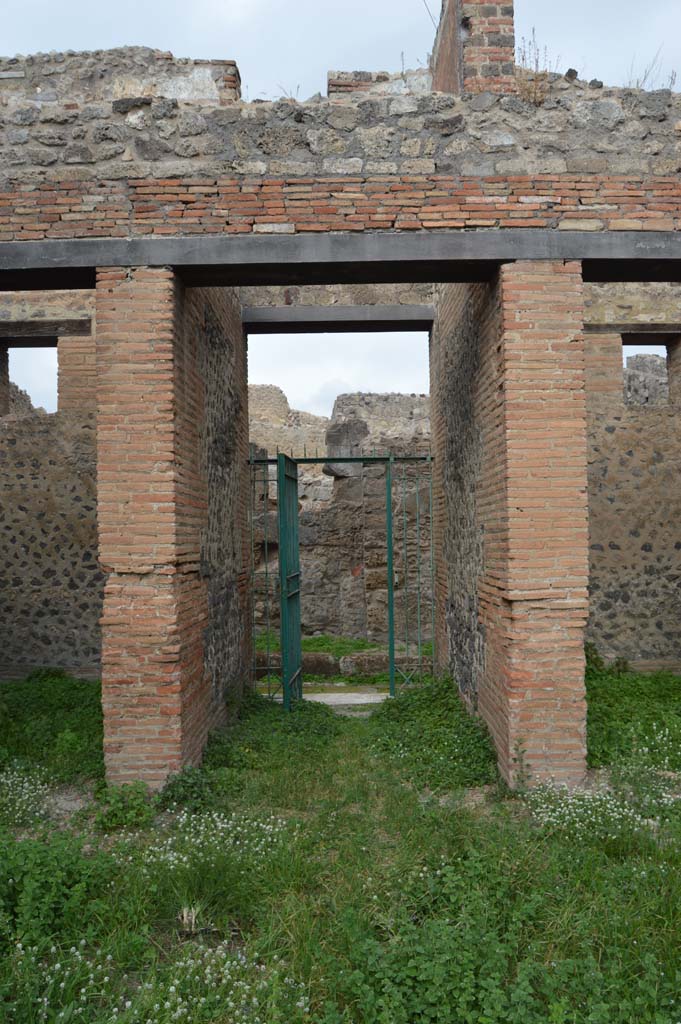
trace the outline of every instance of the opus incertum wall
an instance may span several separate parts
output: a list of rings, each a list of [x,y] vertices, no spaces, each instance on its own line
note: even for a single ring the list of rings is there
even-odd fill
[[[536,89],[513,70],[513,4],[449,2],[431,68],[422,75],[332,75],[331,100],[242,104],[235,63],[179,61],[150,49],[42,56],[0,60],[0,287],[96,287],[99,561],[107,577],[102,625],[107,764],[111,779],[143,778],[157,786],[169,772],[198,759],[208,728],[220,718],[220,666],[237,667],[248,616],[242,522],[233,533],[229,553],[212,543],[211,515],[226,524],[241,499],[238,468],[246,435],[245,362],[235,295],[193,294],[196,285],[422,280],[447,282],[433,353],[434,432],[440,477],[440,627],[449,602],[447,552],[466,573],[469,618],[439,656],[470,688],[495,737],[504,774],[512,779],[514,751],[523,748],[534,773],[575,782],[584,771],[583,639],[587,616],[588,551],[584,280],[675,279],[679,271],[681,96],[590,87],[555,76]],[[450,364],[468,368],[465,459],[438,414],[456,394],[446,390]],[[219,634],[212,624],[234,609],[234,628]],[[467,513],[458,523],[450,505],[457,492]],[[451,489],[456,464],[469,476]],[[231,381],[231,401],[219,397],[225,378]]]

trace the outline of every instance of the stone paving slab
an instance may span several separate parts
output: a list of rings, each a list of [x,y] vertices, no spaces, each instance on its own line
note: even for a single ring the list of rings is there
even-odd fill
[[[363,706],[383,703],[385,700],[389,699],[389,694],[385,693],[367,692],[360,691],[351,693],[304,693],[305,700],[322,704],[333,707],[350,707]]]

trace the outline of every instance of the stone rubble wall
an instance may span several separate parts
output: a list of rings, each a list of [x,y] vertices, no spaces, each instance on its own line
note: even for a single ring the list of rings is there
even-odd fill
[[[431,305],[435,300],[435,286],[431,284],[342,284],[340,285],[269,287],[260,286],[240,289],[242,305],[246,307],[312,306],[317,307],[339,306],[404,305]]]
[[[9,415],[16,417],[22,417],[44,411],[35,409],[27,392],[19,388],[17,385],[10,381],[9,384]]]
[[[500,427],[494,410],[493,353],[498,332],[499,310],[487,286],[451,285],[441,287],[437,317],[430,347],[431,403],[434,464],[434,531],[436,556],[436,651],[439,670],[444,673],[451,671],[466,699],[475,707],[478,684],[485,668],[485,632],[481,612],[479,584],[483,574],[483,543],[487,528],[493,536],[495,523],[487,524],[485,495],[494,492],[493,483],[501,478],[500,466],[493,460],[498,448],[489,439]],[[488,417],[483,425],[482,413]]]
[[[610,325],[627,325],[630,329],[644,331],[648,325],[681,325],[681,285],[677,283],[659,282],[631,283],[586,284],[585,289],[585,323],[591,327]]]
[[[94,417],[37,414],[27,408],[27,397],[16,389],[15,413],[0,420],[0,678],[21,678],[30,671],[42,667],[61,667],[77,675],[97,677],[100,665],[102,596],[104,579],[97,557],[96,444]]]
[[[587,351],[587,398],[589,422],[590,570],[590,613],[587,636],[607,657],[621,657],[648,667],[681,668],[681,425],[681,401],[668,382],[667,368],[663,357],[646,355],[630,358],[623,389],[622,346],[619,334],[591,336]]]
[[[321,457],[326,453],[326,433],[329,423],[329,418],[291,409],[284,392],[274,385],[249,385],[249,403],[250,441],[259,449],[265,450],[270,458],[275,458],[278,452],[293,453],[299,456],[306,452],[311,458],[318,452]],[[303,478],[319,479],[322,474],[322,467],[301,467]]]
[[[669,374],[665,359],[657,355],[638,354],[627,358],[624,374],[624,400],[626,405],[646,405],[651,406],[668,405],[670,400]]]
[[[273,232],[479,227],[537,227],[591,230],[679,229],[678,143],[681,130],[681,94],[594,88],[555,76],[540,106],[513,94],[368,96],[355,92],[340,100],[228,104],[154,96],[126,86],[124,99],[94,98],[81,89],[62,102],[17,86],[18,79],[0,79],[0,240]],[[116,78],[119,50],[98,59]]]
[[[240,99],[240,80],[236,63],[232,60],[199,60],[175,58],[171,53],[144,47],[123,47],[115,49],[86,52],[69,51],[0,58],[0,84],[2,98],[7,105],[20,106],[26,102],[39,104],[43,108],[63,106],[73,109],[85,103],[104,101],[119,104],[115,109],[125,112],[127,98],[161,98],[196,104],[219,104]]]

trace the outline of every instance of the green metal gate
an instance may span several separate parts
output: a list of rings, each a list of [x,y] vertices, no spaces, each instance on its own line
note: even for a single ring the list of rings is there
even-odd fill
[[[400,687],[418,682],[435,671],[434,629],[435,613],[432,464],[431,456],[361,455],[314,457],[279,454],[275,460],[251,453],[251,526],[254,648],[253,655],[253,679],[265,679],[267,696],[282,699],[287,709],[304,695],[301,625],[301,596],[302,576],[300,560],[298,466],[320,464],[361,464],[364,472],[385,472],[385,590],[387,597],[386,632],[390,693],[393,697]]]
[[[283,454],[279,454],[277,463],[279,560],[280,596],[280,634],[281,672],[284,707],[289,711],[293,701],[302,699],[301,592],[301,579],[299,537],[298,496],[298,466],[294,460]]]

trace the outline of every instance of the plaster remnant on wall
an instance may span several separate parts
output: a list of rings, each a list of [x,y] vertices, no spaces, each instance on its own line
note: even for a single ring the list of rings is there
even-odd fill
[[[62,106],[73,111],[84,105],[99,102],[136,101],[138,106],[149,106],[152,98],[173,100],[185,103],[215,105],[238,100],[240,96],[240,76],[235,62],[231,60],[199,60],[176,58],[170,53],[145,47],[123,47],[114,49],[89,52],[42,53],[26,56],[0,58],[0,105],[22,110],[21,104],[28,102],[47,115],[42,120],[54,123],[67,123],[75,117],[55,117],[53,107]],[[118,112],[126,113],[125,105],[119,103]],[[26,112],[21,120],[30,120]]]

